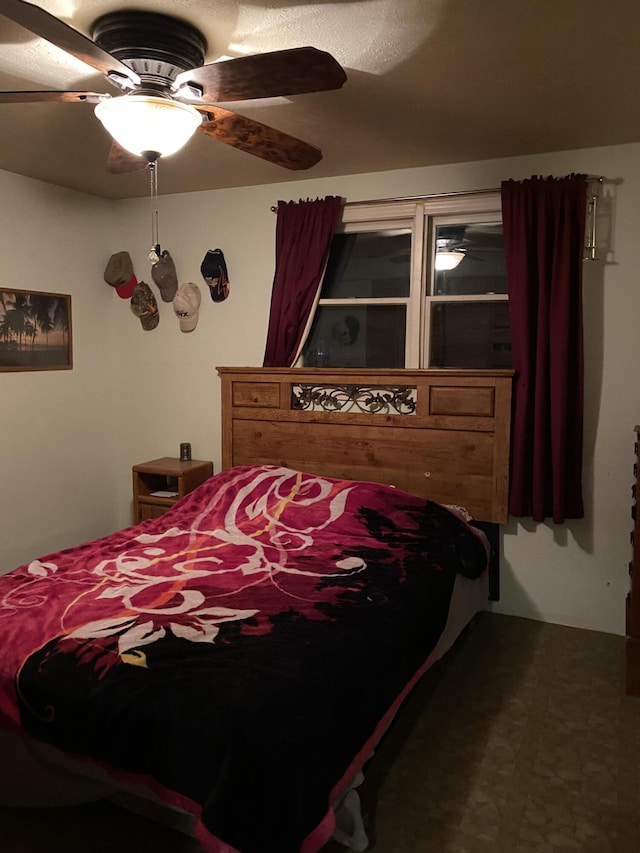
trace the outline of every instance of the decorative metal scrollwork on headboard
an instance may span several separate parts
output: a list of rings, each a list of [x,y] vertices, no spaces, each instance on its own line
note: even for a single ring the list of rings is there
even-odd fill
[[[395,386],[377,385],[371,386],[322,384],[316,385],[302,384],[292,385],[292,410],[317,410],[329,412],[359,412],[369,414],[398,414],[409,415],[416,413],[416,388],[412,386]]]

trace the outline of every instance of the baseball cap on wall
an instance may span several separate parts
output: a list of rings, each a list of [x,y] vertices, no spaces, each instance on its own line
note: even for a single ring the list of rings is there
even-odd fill
[[[149,285],[144,282],[140,282],[135,289],[131,299],[131,311],[140,319],[143,330],[153,330],[159,325],[159,315],[157,302],[153,293]]]
[[[107,263],[104,274],[104,280],[109,284],[114,287],[119,297],[125,299],[130,299],[138,283],[133,271],[132,261],[128,252],[123,251],[112,255]]]
[[[222,302],[228,297],[230,288],[228,274],[225,257],[221,249],[216,249],[207,251],[201,265],[201,273],[209,288],[211,297],[214,302]]]
[[[151,272],[152,277],[159,290],[162,301],[171,303],[178,289],[178,284],[175,264],[168,250],[164,250],[161,254],[157,262],[152,265]]]
[[[196,284],[188,281],[180,286],[173,300],[173,308],[174,312],[179,319],[180,330],[183,332],[193,331],[196,327],[198,322],[198,314],[201,301],[201,295],[200,290]]]

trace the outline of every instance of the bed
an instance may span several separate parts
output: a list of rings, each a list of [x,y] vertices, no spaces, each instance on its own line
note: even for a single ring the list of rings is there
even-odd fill
[[[501,491],[492,473],[485,488],[486,473],[472,448],[491,448],[501,483],[508,454],[508,426],[510,374],[465,375],[418,373],[398,392],[411,414],[385,411],[381,402],[358,413],[337,409],[313,409],[304,373],[222,367],[223,469],[161,516],[96,541],[37,559],[0,578],[0,747],[3,757],[0,803],[13,806],[68,804],[107,796],[169,809],[176,825],[194,834],[208,853],[316,852],[333,836],[363,850],[367,839],[357,821],[357,787],[364,765],[411,689],[488,599],[488,542],[460,506],[485,507],[477,521],[499,522]],[[402,461],[404,444],[413,448],[414,467],[420,469],[416,438],[401,439],[406,431],[466,433],[461,446],[474,488],[453,490],[456,500],[442,502],[404,489],[406,472],[399,461],[397,482],[384,482],[394,464],[377,465],[386,444],[376,432],[387,429]],[[355,375],[311,376],[327,388],[357,397]],[[393,396],[397,377],[365,376],[369,395]],[[348,428],[355,470],[349,470],[347,453],[335,469],[342,427]],[[439,410],[444,399],[454,415],[425,411],[420,400],[425,388]],[[357,823],[345,834],[340,820],[346,809]],[[444,482],[434,463],[428,482]],[[317,443],[326,447],[324,464]]]

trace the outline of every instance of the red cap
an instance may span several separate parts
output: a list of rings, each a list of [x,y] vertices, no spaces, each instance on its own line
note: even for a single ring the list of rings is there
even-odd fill
[[[115,289],[119,296],[124,299],[130,299],[138,283],[135,275],[133,273],[131,277],[126,284],[120,285],[116,285]]]

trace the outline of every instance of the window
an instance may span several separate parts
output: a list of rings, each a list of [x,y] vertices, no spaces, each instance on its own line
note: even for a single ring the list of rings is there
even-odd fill
[[[392,368],[414,367],[502,368],[512,366],[502,231],[500,194],[496,192],[434,197],[418,201],[349,205],[343,212],[342,230],[334,237],[315,314],[302,351],[301,364],[307,366]]]

